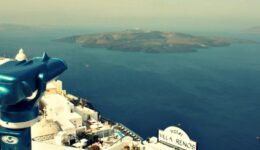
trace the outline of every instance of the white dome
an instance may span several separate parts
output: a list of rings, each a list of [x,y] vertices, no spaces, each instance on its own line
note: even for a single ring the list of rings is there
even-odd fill
[[[149,140],[150,143],[157,143],[158,139],[155,137],[151,137]]]
[[[20,61],[27,60],[27,56],[25,54],[23,49],[21,48],[15,58],[15,60]]]

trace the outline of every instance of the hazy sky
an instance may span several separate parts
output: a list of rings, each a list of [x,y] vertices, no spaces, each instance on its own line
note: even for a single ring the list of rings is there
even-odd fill
[[[15,23],[32,25],[36,25],[75,26],[89,26],[134,27],[157,27],[198,28],[218,29],[227,28],[233,28],[237,29],[260,25],[260,0],[0,0],[0,23]]]

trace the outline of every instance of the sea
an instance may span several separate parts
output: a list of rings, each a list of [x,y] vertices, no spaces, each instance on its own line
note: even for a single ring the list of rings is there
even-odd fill
[[[197,142],[199,150],[260,150],[260,140],[257,140],[257,136],[260,136],[260,44],[232,44],[232,46],[203,49],[190,53],[158,53],[154,54],[138,52],[129,52],[111,51],[101,48],[84,48],[76,44],[57,42],[53,40],[60,38],[73,35],[103,32],[107,30],[94,29],[92,28],[82,29],[52,29],[29,30],[21,31],[17,30],[7,31],[0,31],[0,56],[10,57],[14,57],[20,48],[24,49],[26,54],[30,58],[37,56],[41,56],[43,52],[47,52],[50,57],[58,57],[64,59],[68,65],[68,70],[60,76],[64,87],[69,93],[88,99],[101,114],[101,115],[114,121],[122,123],[146,139],[153,136],[158,136],[158,130],[171,126],[178,126],[188,133],[191,139]],[[231,37],[254,40],[260,42],[260,34],[232,33],[193,33],[196,35],[203,35]]]

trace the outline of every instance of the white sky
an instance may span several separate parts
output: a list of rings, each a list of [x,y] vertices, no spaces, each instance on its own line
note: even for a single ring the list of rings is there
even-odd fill
[[[152,26],[180,26],[195,27],[224,28],[226,27],[231,28],[248,27],[260,25],[260,0],[0,0],[0,23],[14,23],[34,25],[47,25],[80,26],[106,26],[135,26],[139,27]]]

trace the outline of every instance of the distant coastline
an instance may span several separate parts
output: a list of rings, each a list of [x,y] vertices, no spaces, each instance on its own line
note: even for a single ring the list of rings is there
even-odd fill
[[[182,52],[180,53],[189,52],[195,52],[199,49],[203,49],[207,48],[228,46],[234,43],[257,43],[249,40],[244,40],[232,38],[215,37],[195,36],[189,34],[173,32],[150,31],[136,30],[127,30],[120,32],[110,32],[93,34],[79,35],[72,36],[59,39],[55,40],[60,42],[73,43],[79,44],[87,48],[105,48],[109,50],[121,51],[126,52],[134,52],[157,53],[161,53]]]
[[[17,24],[13,24],[3,23],[1,24],[0,25],[0,31],[4,31],[17,30],[23,31],[24,30],[28,30],[31,28],[28,26]]]
[[[252,27],[248,29],[245,31],[243,32],[254,34],[260,34],[260,26],[254,26],[256,27]]]

